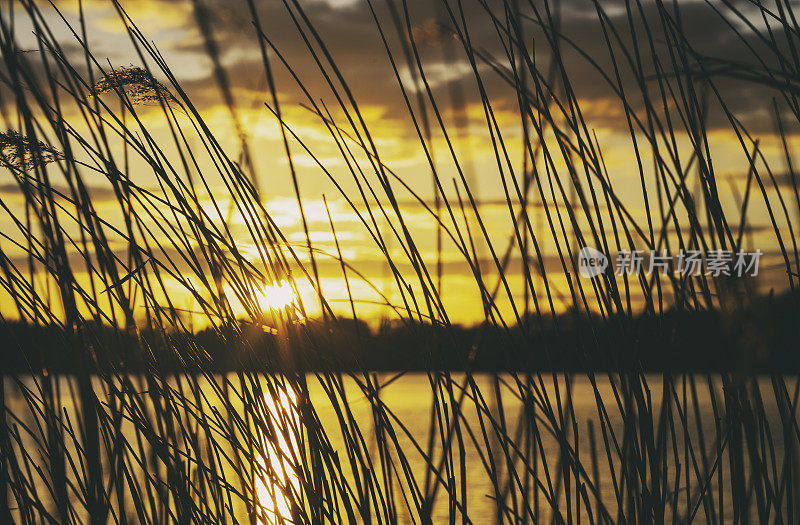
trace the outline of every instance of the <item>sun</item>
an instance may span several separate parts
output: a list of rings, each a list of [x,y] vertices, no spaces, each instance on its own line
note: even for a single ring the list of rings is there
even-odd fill
[[[297,295],[289,282],[285,280],[282,280],[273,284],[260,287],[256,292],[256,297],[260,307],[264,310],[280,311],[292,306],[297,300]]]

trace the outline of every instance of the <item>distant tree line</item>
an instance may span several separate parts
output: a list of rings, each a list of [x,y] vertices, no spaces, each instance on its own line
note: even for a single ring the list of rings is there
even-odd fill
[[[314,320],[297,327],[285,344],[280,344],[276,335],[244,321],[234,326],[203,330],[193,335],[145,330],[127,332],[107,326],[87,325],[71,331],[16,322],[0,323],[0,372],[5,373],[70,373],[87,361],[75,358],[85,351],[101,370],[127,372],[157,369],[162,372],[189,371],[283,370],[288,367],[304,370],[408,370],[417,371],[437,369],[489,371],[623,370],[712,372],[721,370],[800,372],[800,318],[797,314],[800,294],[789,293],[752,298],[747,306],[729,312],[668,310],[662,316],[645,313],[632,317],[589,315],[568,311],[555,317],[530,315],[511,328],[485,324],[469,327],[393,322],[372,330],[365,322],[349,319]]]

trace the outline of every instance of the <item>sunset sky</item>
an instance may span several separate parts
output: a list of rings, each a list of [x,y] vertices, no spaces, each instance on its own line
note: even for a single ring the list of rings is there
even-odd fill
[[[265,207],[302,260],[309,258],[279,126],[266,104],[272,105],[260,48],[246,1],[139,0],[122,3],[129,16],[156,47],[230,159],[240,159],[241,146],[201,26],[209,25],[249,148]],[[411,27],[433,95],[451,136],[451,141],[495,249],[502,254],[514,232],[501,181],[512,176],[498,165],[479,89],[485,89],[518,181],[523,168],[523,134],[517,97],[513,89],[485,62],[479,62],[480,88],[459,39],[447,30],[448,14],[424,1],[408,0]],[[433,201],[432,174],[368,2],[360,0],[304,0],[301,5],[338,66],[363,114],[383,164],[430,205]],[[346,162],[321,119],[308,108],[309,101],[274,52],[269,51],[284,120],[305,146],[290,136],[290,148],[314,248],[330,254],[337,253],[322,196],[328,201],[343,257],[391,300],[399,299],[384,259],[357,215],[366,211]],[[565,44],[561,53],[588,129],[596,136],[615,192],[635,219],[646,225],[644,200],[631,136],[619,98],[584,56]],[[751,134],[781,184],[787,184],[786,167],[776,126],[771,88],[722,74],[714,82],[728,109]],[[264,31],[317,103],[323,102],[338,123],[346,128],[346,119],[313,56],[301,38],[291,14],[282,1],[256,1]],[[703,1],[680,1],[681,20],[695,50],[702,55],[743,64],[754,63],[763,43],[756,38],[742,40],[730,26],[750,34],[744,21],[724,18]],[[707,136],[721,201],[732,223],[738,226],[737,193],[741,195],[750,162],[713,93],[709,93]],[[116,68],[142,64],[114,8],[103,0],[82,2],[90,50],[104,66]],[[479,292],[461,254],[446,240],[443,252],[445,282],[441,294],[454,322],[470,323],[484,318]],[[614,71],[592,1],[588,0],[563,1],[560,12],[561,32],[605,70]],[[764,251],[760,284],[763,291],[785,280],[785,273],[761,194],[754,195],[749,214],[753,242],[745,247]],[[481,2],[467,0],[458,16],[466,20],[472,46],[507,68],[504,44]],[[429,269],[436,267],[435,220],[399,183],[393,184],[402,212]],[[57,1],[61,16],[44,3],[39,7],[71,63],[84,65],[83,52],[61,17],[80,28],[78,1]],[[390,10],[383,0],[371,2],[397,64],[399,76],[413,104],[417,104],[417,85],[404,57]],[[428,106],[433,132],[432,151],[447,200],[458,203],[455,187],[465,196],[449,147]],[[569,306],[567,286],[535,191],[528,207],[551,271],[552,282],[565,296],[561,308]],[[323,289],[337,312],[350,312],[339,261],[323,255],[318,260]],[[160,106],[137,107],[138,117],[168,153],[173,140]],[[524,29],[541,71],[546,72],[552,51],[528,7],[521,7],[532,19]],[[372,287],[354,278],[353,294],[362,300],[358,314],[372,319],[389,314]],[[119,221],[119,205],[106,180],[90,187],[95,205],[113,221]],[[0,176],[0,199],[19,214],[24,208],[18,186],[4,170]],[[151,168],[132,155],[129,167],[141,186],[159,192]],[[628,27],[624,1],[602,1],[609,24]],[[20,49],[36,49],[29,22],[20,15],[14,28]],[[516,301],[522,296],[521,259],[516,251],[508,271]],[[476,248],[491,289],[497,280],[488,248],[479,240]],[[12,96],[2,97],[4,127],[20,129]],[[643,164],[652,206],[656,192],[650,148],[644,148]],[[692,142],[681,126],[675,135],[684,167],[689,161]],[[248,246],[240,216],[231,215],[232,229],[243,233],[240,249],[256,258],[255,247]],[[321,163],[358,207],[354,211],[305,148]],[[230,195],[222,183],[211,188],[215,201],[226,210]],[[412,272],[399,243],[390,244],[402,272]],[[750,1],[737,1],[747,22],[763,28],[761,17],[748,17]],[[314,313],[314,293],[306,283],[298,283],[305,302]],[[175,303],[191,311],[192,303],[175,283]],[[14,223],[7,214],[0,215],[0,231],[14,232]],[[667,64],[670,50],[658,36],[653,43]],[[637,92],[630,74],[621,73],[622,89]],[[501,21],[503,14],[502,2],[489,2],[490,11]],[[151,63],[156,77],[174,93],[172,83]],[[656,19],[655,5],[647,2],[643,20]],[[77,108],[66,105],[63,113],[81,123]],[[800,144],[796,129],[786,129],[791,145]],[[638,20],[639,46],[649,46]],[[789,216],[797,220],[797,205],[788,200]],[[123,154],[118,140],[111,150],[118,159]],[[37,52],[24,54],[32,63],[41,62]],[[15,255],[13,247],[0,240],[9,257]],[[641,101],[634,95],[628,101],[635,110]],[[780,28],[772,27],[776,40],[781,41]],[[354,150],[364,167],[367,156]],[[213,209],[212,199],[205,199],[203,205]],[[564,161],[554,158],[556,170]],[[697,186],[690,175],[687,186]]]

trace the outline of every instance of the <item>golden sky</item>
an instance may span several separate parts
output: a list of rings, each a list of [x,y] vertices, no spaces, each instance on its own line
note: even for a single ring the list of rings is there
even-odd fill
[[[265,104],[273,106],[258,41],[246,1],[136,0],[121,3],[128,15],[154,45],[223,150],[233,160],[242,159],[235,119],[245,134],[264,207],[302,262],[310,261],[279,124]],[[393,312],[380,304],[382,295],[399,305],[401,294],[372,235],[377,230],[390,237],[395,212],[371,225],[361,222],[386,196],[362,200],[349,163],[364,168],[363,180],[380,185],[368,156],[347,138],[354,157],[344,155],[292,75],[297,75],[313,101],[324,103],[339,126],[348,129],[347,117],[324,75],[335,76],[330,67],[320,68],[292,20],[299,12],[278,2],[256,2],[264,32],[293,70],[290,74],[273,51],[269,51],[283,118],[290,130],[289,145],[311,239],[318,258],[321,286],[335,311],[349,315],[348,295],[323,197],[327,200],[343,257],[361,277],[351,272],[351,292],[359,302],[359,316],[373,320]],[[521,180],[526,146],[516,92],[485,62],[478,62],[479,85],[459,39],[445,29],[448,14],[424,1],[410,1],[409,20],[431,92],[449,135],[440,130],[429,101],[425,110],[432,123],[429,148],[448,202],[467,197],[459,167],[477,204],[488,240],[482,240],[474,214],[456,218],[460,228],[469,225],[477,239],[475,251],[490,290],[498,281],[489,244],[501,255],[513,237],[513,223],[520,204],[506,205],[503,181]],[[392,184],[404,220],[426,265],[433,272],[436,265],[436,221],[408,189],[432,206],[431,168],[406,106],[406,95],[419,115],[420,88],[403,54],[390,11],[382,1],[375,10],[398,68],[395,74],[368,4],[360,1],[308,0],[301,5],[330,52],[356,101],[383,164],[396,177]],[[768,86],[722,77],[715,84],[728,109],[751,134],[744,149],[721,108],[710,99],[706,136],[721,203],[735,225],[748,171],[748,151],[753,140],[783,186],[786,182],[786,164],[772,111],[774,94]],[[647,220],[634,144],[640,147],[650,205],[655,206],[654,157],[643,134],[631,135],[620,100],[581,54],[566,45],[562,58],[592,138],[601,149],[610,184],[633,218],[642,226]],[[65,54],[83,76],[87,74],[81,47],[61,16],[76,28],[84,18],[90,51],[105,69],[142,64],[113,4],[102,0],[83,1],[58,1],[59,13],[42,3],[42,15]],[[720,16],[700,1],[682,3],[686,31],[701,54],[747,63],[759,42],[737,39],[728,24],[747,25]],[[479,290],[463,256],[447,238],[442,246],[443,284],[440,294],[453,322],[469,323],[485,318]],[[612,66],[591,1],[571,0],[562,4],[560,30],[608,71]],[[786,277],[762,195],[756,193],[750,205],[747,248],[763,250],[761,289],[782,285]],[[528,210],[545,257],[559,310],[570,306],[568,287],[539,196],[533,191]],[[508,67],[503,40],[480,2],[464,2],[464,19],[474,46],[503,67]],[[181,166],[169,123],[158,104],[137,107],[137,117],[173,165]],[[0,173],[0,197],[7,207],[0,228],[14,239],[15,219],[24,216],[24,201],[12,176]],[[113,225],[122,223],[118,200],[102,177],[86,177],[95,205]],[[503,314],[513,323],[509,305],[522,299],[521,257],[518,249],[513,251],[508,272],[511,297],[499,300]],[[199,205],[213,216],[214,204],[227,211],[231,192],[211,175],[209,190],[200,192]],[[131,154],[127,169],[138,185],[158,194],[162,189],[147,162]],[[258,248],[248,240],[245,220],[235,211],[226,216],[241,253],[257,262]],[[208,23],[235,106],[235,117],[227,106],[201,24]],[[545,73],[552,54],[542,32],[532,22],[526,28],[539,69]],[[13,22],[19,49],[36,50],[31,21],[18,9]],[[402,238],[386,243],[399,271],[414,279]],[[676,124],[675,145],[684,166],[691,161],[692,140],[684,127]],[[196,307],[177,281],[168,284],[171,301],[189,311]],[[545,133],[557,176],[569,180],[552,132]],[[20,122],[12,97],[3,97],[5,128],[20,129]],[[78,133],[91,134],[76,105],[61,108]],[[312,287],[300,277],[297,285],[311,315],[318,311]],[[603,2],[611,21],[625,24],[624,2]],[[24,266],[24,254],[5,239],[0,246],[11,259]],[[157,79],[175,93],[171,82],[150,58],[148,63]],[[119,160],[125,155],[121,140],[112,140],[108,154]],[[201,154],[195,171],[213,171],[210,159]],[[503,137],[506,163],[498,164],[497,134]],[[547,205],[553,213],[569,204],[558,196]],[[790,150],[799,142],[791,126],[786,125]],[[480,90],[491,104],[493,120],[488,121]],[[621,84],[635,94],[631,77],[623,72]],[[178,111],[175,120],[188,127],[193,120]],[[501,2],[488,3],[494,15],[502,14]],[[666,57],[670,50],[656,41],[657,53]],[[188,147],[203,148],[199,139],[189,137]],[[795,221],[799,212],[790,200],[789,215]],[[56,173],[52,182],[64,188],[64,177]],[[641,101],[633,94],[628,101],[636,110]],[[766,187],[767,197],[777,203],[775,190]],[[14,316],[6,293],[3,310]],[[560,242],[575,241],[569,231]],[[25,53],[35,65],[40,57]],[[690,176],[686,185],[696,191]]]

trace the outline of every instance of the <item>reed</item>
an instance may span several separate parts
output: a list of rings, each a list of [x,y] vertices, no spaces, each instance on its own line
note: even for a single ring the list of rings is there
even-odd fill
[[[797,412],[800,382],[784,374],[759,375],[754,360],[768,336],[747,314],[757,307],[758,281],[710,275],[644,274],[578,277],[576,255],[587,244],[608,253],[639,249],[677,256],[683,250],[755,250],[752,238],[769,239],[790,319],[796,318],[800,257],[795,234],[800,198],[792,157],[792,132],[800,121],[800,31],[791,1],[710,3],[706,5],[752,53],[740,63],[704,54],[695,43],[677,2],[624,1],[624,16],[613,16],[596,0],[585,14],[602,39],[587,50],[565,31],[559,1],[436,0],[437,24],[424,28],[412,2],[367,0],[359,7],[374,20],[374,41],[396,80],[398,100],[431,182],[432,193],[414,187],[393,169],[362,103],[305,2],[282,0],[285,17],[314,66],[300,68],[265,28],[258,2],[244,0],[262,62],[264,112],[278,127],[304,237],[293,244],[264,205],[271,188],[259,174],[214,31],[214,19],[205,1],[190,3],[236,136],[232,152],[195,105],[145,29],[115,0],[110,0],[140,61],[137,65],[110,64],[90,43],[83,3],[74,18],[48,3],[18,0],[0,9],[2,104],[7,131],[0,135],[2,168],[18,190],[0,194],[5,231],[0,231],[1,320],[44,330],[80,372],[67,376],[37,368],[2,376],[0,394],[0,520],[10,523],[234,523],[439,523],[534,523],[795,522],[800,501]],[[396,325],[404,326],[413,343],[430,347],[423,388],[430,405],[410,419],[387,401],[388,391],[410,378],[337,363],[328,350],[340,333],[354,349],[374,343],[355,286],[372,289]],[[639,330],[673,345],[668,320],[712,313],[725,321],[721,338],[750,345],[715,374],[645,373]],[[573,65],[576,60],[607,91],[626,138],[622,156],[638,177],[634,185],[614,175]],[[335,251],[316,247],[309,228],[307,192],[293,159],[306,154],[339,194],[322,196]],[[335,197],[356,217],[385,268],[386,286],[369,279],[351,260],[329,204]],[[448,308],[448,248],[466,269],[483,317],[467,342]],[[731,106],[721,85],[732,80],[770,93],[774,130],[757,134]],[[287,112],[278,76],[292,82],[292,91],[342,160],[334,170]],[[476,370],[496,353],[549,363],[570,344],[582,371]],[[715,151],[721,126],[740,150],[741,176],[728,200]],[[217,374],[193,323],[199,318],[245,367]],[[437,88],[424,38],[437,40],[446,63],[466,65],[468,79]],[[499,187],[507,238],[498,237],[475,184]],[[322,285],[322,261],[333,261],[346,291],[347,314],[341,314]],[[472,134],[483,136],[494,157],[492,172],[478,180],[467,142]],[[423,249],[410,210],[423,211],[436,234],[434,255]],[[7,342],[33,361],[37,346],[21,337]],[[446,369],[448,351],[468,355],[464,371]],[[19,25],[32,28],[35,51],[20,48]],[[290,297],[275,308],[258,299],[280,289]],[[765,151],[762,134],[776,137],[778,156]],[[299,300],[300,287],[313,289],[313,304]],[[191,298],[191,307],[176,302],[176,290]]]

